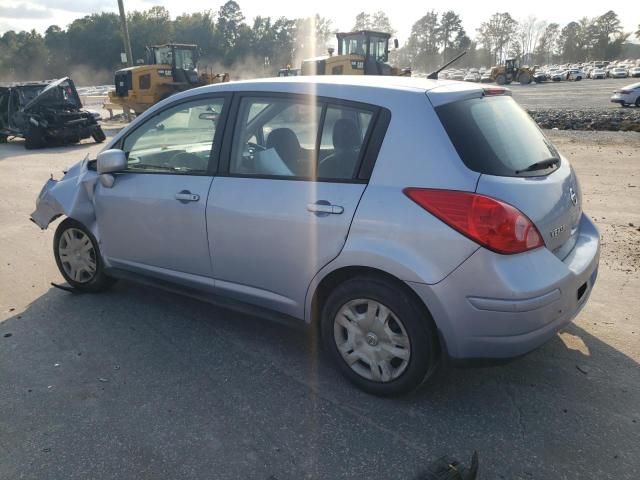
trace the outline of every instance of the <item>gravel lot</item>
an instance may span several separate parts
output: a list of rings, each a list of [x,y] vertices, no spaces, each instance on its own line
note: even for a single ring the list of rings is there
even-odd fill
[[[413,479],[428,462],[446,453],[467,462],[474,449],[480,456],[480,479],[637,479],[640,468],[640,275],[640,135],[635,133],[549,132],[561,151],[571,159],[583,185],[585,208],[602,230],[603,247],[599,278],[589,304],[569,328],[536,352],[502,367],[447,370],[438,385],[403,399],[380,399],[361,393],[343,380],[305,332],[126,282],[101,295],[75,295],[50,287],[50,282],[61,282],[51,251],[53,228],[43,232],[28,221],[38,191],[52,172],[58,178],[62,168],[100,148],[92,143],[27,153],[19,140],[0,147],[0,324],[0,479],[292,479]],[[548,92],[565,84],[522,87],[529,92]],[[609,83],[585,81],[580,86],[604,85]]]
[[[606,109],[621,109],[619,105],[609,102],[614,91],[634,83],[640,82],[640,78],[627,78],[625,79],[613,79],[595,80],[587,79],[577,82],[571,81],[535,83],[524,85],[514,83],[508,86],[512,91],[515,99],[526,108],[531,110],[552,108],[561,109],[591,109],[595,110]]]

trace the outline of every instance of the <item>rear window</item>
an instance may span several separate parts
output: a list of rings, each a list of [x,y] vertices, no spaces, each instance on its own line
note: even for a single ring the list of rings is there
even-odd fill
[[[462,160],[469,169],[484,174],[503,176],[536,176],[548,174],[555,170],[557,166],[539,170],[521,172],[535,163],[558,157],[558,152],[525,111],[509,96],[490,96],[449,103],[436,108],[437,113],[448,135]]]

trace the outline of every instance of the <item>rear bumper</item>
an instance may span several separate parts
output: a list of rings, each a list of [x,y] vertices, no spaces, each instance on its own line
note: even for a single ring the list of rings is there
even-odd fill
[[[519,255],[499,255],[481,248],[445,279],[436,285],[409,283],[427,305],[439,329],[449,355],[454,360],[492,358],[508,358],[523,355],[545,343],[574,318],[586,304],[596,280],[600,249],[598,231],[590,219],[583,214],[580,224],[580,232],[574,248],[563,261],[544,247]]]

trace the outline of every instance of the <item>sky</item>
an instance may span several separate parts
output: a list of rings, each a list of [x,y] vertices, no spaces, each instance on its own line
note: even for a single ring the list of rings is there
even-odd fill
[[[281,0],[236,0],[248,20],[259,15],[266,16],[296,18],[308,16],[318,13],[333,20],[335,28],[346,32],[352,28],[356,14],[361,11],[373,12],[381,9],[387,13],[401,43],[409,36],[412,24],[431,9],[441,12],[452,9],[461,15],[464,27],[470,37],[475,36],[476,28],[495,12],[508,11],[515,19],[520,20],[532,16],[564,25],[583,16],[592,17],[600,15],[611,9],[619,15],[625,31],[632,32],[637,30],[640,23],[640,0],[610,0],[606,3],[593,1],[579,2],[567,2],[555,0],[536,0],[532,2],[508,2],[489,0],[450,0],[433,3],[412,1],[370,0],[366,2],[346,2],[342,0],[324,0],[320,2]],[[8,30],[36,30],[43,33],[49,25],[55,24],[63,28],[76,18],[101,11],[118,11],[117,0],[0,0],[0,35]],[[185,13],[208,10],[216,10],[227,0],[124,0],[125,8],[129,10],[143,10],[157,4],[167,8],[173,17]]]

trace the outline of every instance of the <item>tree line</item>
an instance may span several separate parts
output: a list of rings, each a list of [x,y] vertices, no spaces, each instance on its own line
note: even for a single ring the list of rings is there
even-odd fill
[[[516,57],[529,64],[572,62],[594,59],[613,59],[626,56],[640,57],[640,46],[626,42],[631,34],[623,32],[618,15],[611,10],[596,18],[582,18],[563,27],[532,17],[517,22],[508,12],[496,13],[480,25],[473,38],[463,29],[461,16],[453,11],[437,12],[432,10],[416,21],[404,46],[392,52],[392,62],[421,71],[428,71],[462,51],[469,52],[461,61],[462,66],[488,66],[501,62],[508,57]],[[285,66],[298,67],[303,58],[324,54],[334,37],[335,29],[331,19],[317,15],[307,18],[291,19],[284,17],[259,16],[248,22],[236,0],[229,0],[217,10],[184,14],[172,19],[164,6],[154,6],[147,10],[127,13],[134,61],[146,58],[145,46],[171,42],[199,44],[202,63],[220,71],[231,71],[233,78],[272,75]],[[76,19],[65,28],[55,25],[50,26],[43,35],[35,31],[7,31],[0,38],[0,80],[16,80],[52,78],[72,74],[78,83],[111,83],[114,70],[122,67],[121,54],[123,47],[118,14],[102,12]],[[353,30],[367,29],[384,31],[394,34],[394,30],[385,11],[359,13],[354,20]],[[640,24],[635,36],[640,39]]]

